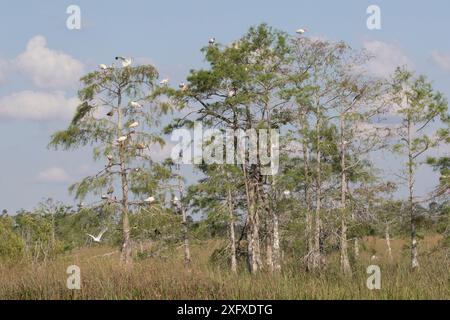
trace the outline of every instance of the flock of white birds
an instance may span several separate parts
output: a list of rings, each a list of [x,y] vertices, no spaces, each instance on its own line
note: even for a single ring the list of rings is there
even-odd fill
[[[131,58],[120,56],[115,57],[115,59],[121,62],[121,66],[125,68],[131,66],[133,60]],[[97,236],[87,233],[88,236],[95,242],[100,243],[102,238],[104,234],[107,230],[105,227]],[[111,200],[111,194],[115,191],[111,186],[107,194],[101,196],[101,200]],[[107,70],[115,68],[114,64],[108,66],[105,64],[99,64],[98,67],[102,70]],[[136,101],[130,101],[129,105],[134,108],[141,108],[144,106]],[[117,140],[118,144],[126,142],[128,138],[128,135],[122,135]],[[144,200],[144,203],[151,204],[156,201],[155,197],[150,196]],[[135,121],[127,125],[130,130],[139,126],[139,122]],[[182,91],[186,91],[189,87],[183,82],[179,83],[179,87]],[[301,28],[295,31],[298,35],[302,35],[308,31],[304,28]],[[167,86],[169,85],[169,79],[165,78],[160,81],[160,85]],[[231,89],[228,93],[228,97],[236,97],[236,89]],[[213,37],[208,40],[209,45],[215,45],[216,39]],[[175,195],[172,201],[176,205],[180,205],[180,201]],[[285,197],[288,197],[292,194],[290,190],[284,190],[283,193]],[[112,164],[113,159],[112,155],[106,155],[109,163],[108,166]],[[146,147],[141,143],[137,145],[137,148],[142,150]],[[110,117],[114,115],[114,110],[112,110],[106,114]]]

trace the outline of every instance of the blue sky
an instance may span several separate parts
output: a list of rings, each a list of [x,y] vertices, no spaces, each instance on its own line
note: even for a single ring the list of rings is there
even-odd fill
[[[377,57],[370,67],[376,73],[385,74],[397,64],[407,64],[434,81],[435,87],[450,97],[450,42],[447,37],[450,27],[450,2],[446,0],[422,1],[369,1],[357,0],[335,1],[241,1],[232,0],[224,1],[199,0],[185,1],[59,1],[17,1],[3,1],[0,5],[0,38],[3,44],[0,49],[0,168],[0,207],[13,212],[21,208],[30,209],[45,196],[72,203],[66,187],[94,170],[100,164],[94,164],[88,148],[72,152],[58,152],[47,150],[49,136],[56,130],[66,127],[76,101],[74,97],[78,86],[76,78],[84,72],[94,69],[100,63],[111,63],[115,55],[133,56],[138,62],[150,62],[158,68],[162,77],[177,83],[185,78],[189,70],[202,65],[202,56],[199,50],[213,35],[220,43],[228,43],[240,37],[251,26],[264,22],[290,33],[301,27],[307,27],[309,36],[323,37],[332,40],[343,40],[356,48],[363,47],[373,52]],[[373,3],[381,8],[382,30],[369,31],[366,26],[366,8]],[[67,7],[73,4],[81,8],[82,30],[70,30],[66,29]],[[425,168],[418,176],[418,192],[422,193],[435,184],[437,178]],[[385,160],[379,162],[387,172],[397,171],[399,160],[388,156]]]

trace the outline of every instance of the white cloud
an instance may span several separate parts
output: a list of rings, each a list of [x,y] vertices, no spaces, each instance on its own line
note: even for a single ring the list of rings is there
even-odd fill
[[[388,77],[393,74],[396,68],[400,66],[407,66],[412,67],[413,63],[399,46],[395,44],[391,44],[380,41],[375,40],[373,41],[365,41],[363,44],[363,48],[373,57],[367,64],[366,68],[369,72],[375,76],[380,77]]]
[[[49,49],[45,37],[38,35],[29,40],[25,51],[14,60],[14,66],[22,73],[30,78],[36,86],[44,88],[63,88],[75,84],[83,74],[83,64],[69,55],[62,52]]]
[[[0,117],[16,118],[23,119],[39,120],[58,119],[67,119],[72,117],[78,103],[78,99],[76,97],[68,98],[65,97],[65,93],[61,91],[55,91],[50,93],[30,91],[27,90],[16,93],[0,98]]]
[[[36,175],[36,180],[40,182],[66,182],[70,180],[69,176],[65,170],[59,167],[50,167],[38,173],[37,177]]]
[[[434,63],[441,68],[446,71],[450,71],[450,54],[441,53],[441,52],[435,50],[431,52],[431,57]]]

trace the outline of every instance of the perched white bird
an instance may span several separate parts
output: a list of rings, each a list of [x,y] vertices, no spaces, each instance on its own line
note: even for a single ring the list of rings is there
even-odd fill
[[[215,43],[215,38],[214,37],[209,39],[209,43],[210,45],[214,45]]]
[[[101,198],[103,200],[108,200],[109,199],[108,195],[102,195]]]
[[[113,156],[110,154],[108,154],[107,157],[108,160],[111,161],[113,160]]]
[[[120,60],[122,64],[123,67],[127,67],[131,65],[132,61],[132,59],[131,58],[127,58],[122,56],[118,56],[114,58],[117,60]]]
[[[135,101],[132,101],[129,103],[131,107],[137,108],[141,108],[142,106],[141,104]]]
[[[283,193],[285,196],[290,196],[291,192],[290,190],[284,190]]]
[[[148,197],[148,198],[143,201],[147,203],[151,203],[155,202],[155,198],[152,196]]]
[[[228,92],[228,97],[232,97],[236,96],[236,91],[233,89]]]
[[[299,28],[301,29],[296,30],[296,33],[300,35],[302,35],[308,30],[304,28]]]
[[[160,81],[160,84],[163,85],[168,85],[169,83],[169,79],[164,79]]]
[[[187,84],[186,84],[183,82],[179,84],[179,88],[183,91],[186,91],[188,88]]]
[[[101,239],[103,235],[103,234],[109,229],[105,228],[96,236],[94,236],[88,233],[87,234],[88,236],[92,238],[94,242],[99,242],[97,243],[101,242]]]
[[[179,201],[178,197],[176,196],[174,196],[173,201],[174,203]]]
[[[128,127],[131,128],[135,128],[139,126],[139,122],[136,121],[130,124],[129,125]]]
[[[107,65],[103,64],[99,64],[98,67],[102,70],[106,70],[108,68]]]
[[[118,138],[117,141],[118,142],[120,143],[126,141],[127,140],[127,136],[122,136]]]

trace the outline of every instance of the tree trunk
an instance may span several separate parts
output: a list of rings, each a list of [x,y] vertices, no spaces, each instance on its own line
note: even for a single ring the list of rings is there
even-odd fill
[[[182,201],[184,196],[183,184],[182,183],[181,178],[180,176],[178,180],[179,184],[180,202],[180,207],[182,215],[182,227],[183,231],[184,247],[184,264],[186,269],[190,269],[191,261],[190,248],[189,244],[188,229],[187,218],[187,214]]]
[[[410,226],[411,226],[411,268],[416,271],[419,267],[418,254],[418,244],[416,230],[416,224],[414,210],[414,164],[412,140],[413,139],[412,134],[411,122],[408,118],[408,178],[409,200]]]
[[[274,263],[273,240],[273,236],[272,238],[273,230],[273,219],[272,219],[270,211],[268,207],[268,213],[269,211],[266,221],[266,262],[267,268],[269,272],[273,272],[274,270]]]
[[[229,227],[230,242],[231,256],[231,270],[234,274],[235,273],[237,272],[237,268],[236,249],[235,230],[234,219],[234,208],[232,198],[231,190],[228,188],[227,200],[228,204],[229,212],[229,220],[230,218]]]
[[[322,258],[321,247],[321,219],[320,215],[321,207],[321,159],[320,134],[320,123],[319,106],[317,111],[316,132],[317,145],[316,158],[317,163],[316,168],[316,200],[315,221],[314,240],[313,261],[312,265],[314,270],[315,270],[321,267]]]
[[[276,212],[272,212],[273,220],[273,249],[274,271],[279,272],[281,271],[281,263],[280,258],[281,260],[280,247],[279,226],[279,220],[278,216]]]
[[[301,120],[300,123],[302,131],[303,138],[302,145],[302,150],[304,162],[304,174],[305,178],[304,185],[304,194],[306,210],[306,230],[305,234],[307,243],[307,247],[306,264],[307,270],[312,270],[312,256],[314,248],[312,220],[311,208],[312,208],[311,200],[309,174],[309,150],[306,135],[305,114],[302,112]]]
[[[121,177],[122,199],[122,216],[123,238],[121,254],[121,262],[126,265],[133,263],[132,262],[132,252],[130,236],[129,216],[128,187],[128,182],[127,175],[125,153],[124,146],[121,142],[119,145],[120,175]],[[122,120],[121,97],[120,89],[119,88],[118,99],[118,137],[122,136]]]
[[[390,239],[389,224],[386,224],[385,231],[385,239],[387,247],[389,259],[392,263],[393,259],[391,244]]]
[[[347,212],[346,207],[346,196],[347,190],[345,153],[346,151],[344,130],[345,126],[343,116],[341,116],[340,119],[341,143],[340,142],[341,150],[341,213],[341,224],[340,247],[340,263],[341,271],[346,275],[350,275],[352,272],[349,261],[348,254],[347,230],[346,217]]]

